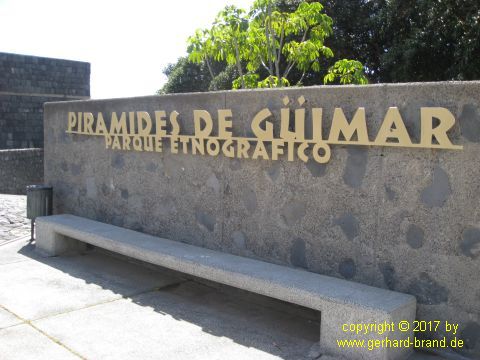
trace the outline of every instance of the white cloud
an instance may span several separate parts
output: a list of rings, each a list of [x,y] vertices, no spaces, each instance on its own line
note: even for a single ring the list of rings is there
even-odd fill
[[[104,98],[149,95],[153,94],[166,80],[161,71],[165,66],[185,54],[187,37],[191,35],[195,29],[209,26],[218,12],[227,4],[232,4],[248,9],[254,0],[213,0],[205,1],[183,0],[173,1],[147,0],[125,1],[87,0],[80,1],[60,0],[0,0],[0,51],[31,55],[86,61],[91,63],[91,98]]]

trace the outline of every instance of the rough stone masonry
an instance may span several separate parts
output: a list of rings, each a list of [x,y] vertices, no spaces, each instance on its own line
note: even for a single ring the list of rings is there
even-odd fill
[[[478,211],[480,180],[480,82],[437,83],[301,88],[169,95],[109,100],[50,103],[45,105],[45,182],[54,188],[55,213],[69,213],[167,238],[234,254],[260,259],[415,295],[418,302],[417,319],[422,320],[439,320],[459,323],[459,337],[465,340],[465,347],[457,351],[472,357],[480,356],[480,215]],[[332,145],[330,162],[323,164],[312,159],[288,161],[287,156],[280,156],[278,161],[244,159],[166,151],[127,151],[107,148],[104,137],[67,133],[68,112],[102,114],[143,111],[154,117],[154,111],[178,112],[178,125],[188,134],[194,134],[193,110],[205,110],[214,115],[218,109],[231,109],[233,134],[251,138],[251,121],[264,107],[272,110],[274,128],[280,124],[282,102],[287,95],[291,100],[304,96],[307,115],[312,108],[322,108],[324,119],[331,119],[335,108],[341,108],[350,121],[359,107],[365,108],[368,128],[378,130],[389,107],[398,107],[412,142],[419,143],[421,139],[420,107],[444,107],[457,119],[448,135],[453,144],[463,146],[463,150],[453,150],[373,146]],[[440,338],[451,335],[439,331],[425,336]],[[328,135],[330,123],[325,120],[322,131]],[[110,120],[105,116],[106,127]]]
[[[6,53],[0,53],[0,149],[33,148],[43,148],[43,104],[48,101],[54,101],[90,98],[90,63]]]

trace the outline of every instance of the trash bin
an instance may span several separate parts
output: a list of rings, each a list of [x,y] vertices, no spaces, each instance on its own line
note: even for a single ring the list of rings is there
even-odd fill
[[[52,201],[53,189],[51,186],[39,185],[31,185],[26,187],[27,197],[27,218],[31,220],[31,241],[35,240],[34,239],[34,222],[36,217],[43,216],[52,215]]]

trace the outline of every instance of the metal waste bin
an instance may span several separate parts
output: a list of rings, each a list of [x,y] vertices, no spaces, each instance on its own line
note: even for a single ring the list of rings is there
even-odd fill
[[[52,207],[53,189],[51,186],[39,185],[31,185],[26,187],[27,197],[27,218],[31,220],[31,241],[35,240],[34,239],[34,222],[36,217],[52,215]]]

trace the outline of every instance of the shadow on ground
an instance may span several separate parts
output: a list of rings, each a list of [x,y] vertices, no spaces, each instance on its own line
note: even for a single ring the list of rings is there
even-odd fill
[[[195,278],[166,269],[109,253],[99,249],[91,249],[81,256],[42,257],[34,251],[34,245],[30,244],[22,247],[19,253],[85,282],[110,291],[143,307],[152,309],[157,313],[200,327],[203,332],[218,337],[226,338],[247,348],[254,348],[282,359],[301,359],[305,357],[312,345],[319,340],[319,313],[312,310],[241,290]],[[186,344],[194,339],[184,339]]]

